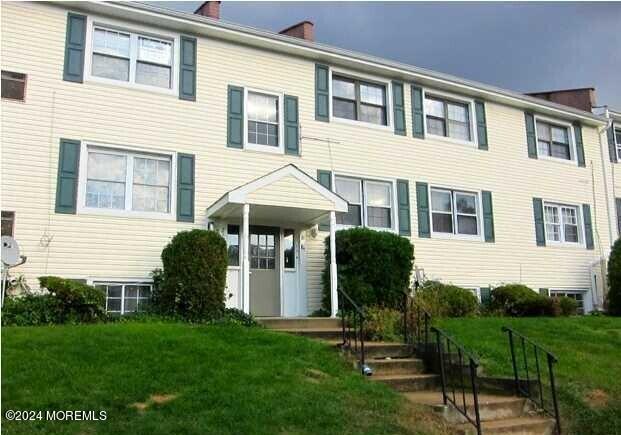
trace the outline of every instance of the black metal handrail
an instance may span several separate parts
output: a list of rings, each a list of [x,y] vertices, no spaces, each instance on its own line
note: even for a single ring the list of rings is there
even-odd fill
[[[403,319],[404,343],[414,347],[419,354],[426,354],[428,350],[430,343],[431,314],[426,310],[417,302],[415,297],[408,291],[403,291]]]
[[[436,333],[436,347],[439,359],[442,391],[445,406],[450,402],[456,410],[460,412],[476,429],[478,435],[482,433],[478,396],[478,390],[477,371],[479,364],[478,358],[445,332],[436,327],[431,327],[431,331]],[[468,410],[466,399],[466,393],[472,393],[474,417]],[[465,379],[465,369],[467,369],[468,383]],[[463,363],[467,360],[467,366]]]
[[[508,336],[515,383],[515,390],[517,395],[525,397],[530,400],[538,406],[545,412],[555,418],[556,422],[556,431],[557,435],[561,433],[560,417],[557,396],[554,372],[554,366],[558,361],[555,355],[545,349],[525,336],[507,326],[503,326],[502,331],[507,332]],[[546,374],[540,366],[540,356],[545,357],[547,366],[547,375],[550,392],[546,391],[548,384],[544,388]],[[521,358],[517,357],[516,346],[519,344],[521,348]],[[520,377],[521,372],[525,374],[525,378]],[[531,358],[529,368],[529,349]],[[534,370],[536,373],[536,379],[534,376]],[[550,397],[545,397],[549,394]],[[531,373],[533,376],[531,380]]]
[[[365,338],[365,332],[364,328],[365,316],[364,309],[357,304],[353,300],[343,289],[337,288],[340,295],[339,300],[342,328],[342,339],[341,348],[352,351],[359,357],[358,362],[362,375],[370,374],[365,364],[365,348],[364,344]]]

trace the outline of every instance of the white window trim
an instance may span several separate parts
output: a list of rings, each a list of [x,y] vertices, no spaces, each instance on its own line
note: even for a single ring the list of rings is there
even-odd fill
[[[355,181],[358,183],[358,186],[360,198],[360,203],[352,203],[360,206],[360,215],[361,227],[366,226],[365,221],[364,214],[365,216],[364,207],[363,183],[363,179],[359,177],[347,176],[340,174],[335,174],[332,181],[334,188],[334,192],[336,192],[336,179],[339,178],[343,179],[343,178]],[[350,228],[354,228],[358,226],[352,225],[340,224],[337,223],[337,228],[345,229]]]
[[[392,90],[392,82],[388,80],[379,77],[343,69],[330,67],[329,70],[329,88],[328,92],[329,96],[329,118],[330,122],[338,123],[356,126],[361,126],[384,131],[393,131]],[[385,86],[386,98],[386,113],[387,125],[381,125],[364,121],[346,119],[333,116],[332,82],[333,72],[337,75],[341,75],[355,79],[367,81]]]
[[[453,187],[449,187],[437,184],[428,186],[429,212],[431,235],[432,238],[445,239],[453,239],[475,241],[480,241],[484,242],[483,219],[482,201],[481,192],[472,190]],[[456,217],[457,215],[454,198],[455,193],[460,193],[474,195],[476,198],[477,222],[477,235],[468,235],[456,233],[457,227]],[[452,205],[453,228],[454,232],[452,233],[435,232],[433,228],[433,218],[432,197],[432,190],[451,191]]]
[[[105,215],[110,216],[159,219],[168,220],[176,220],[176,203],[177,177],[176,152],[170,152],[155,150],[148,150],[91,141],[82,141],[81,145],[80,154],[77,200],[77,214]],[[141,211],[136,211],[129,209],[133,180],[131,177],[133,174],[133,169],[129,171],[130,165],[127,166],[126,179],[126,193],[125,197],[126,205],[126,209],[122,210],[114,209],[105,209],[85,206],[88,158],[88,151],[89,147],[98,149],[105,153],[123,155],[131,154],[134,157],[138,157],[162,159],[170,159],[171,167],[169,197],[169,213]]]
[[[283,104],[284,100],[284,94],[285,93],[256,88],[250,88],[243,86],[244,91],[243,122],[243,139],[244,149],[248,150],[279,154],[284,154],[284,108]],[[248,93],[256,93],[278,97],[278,146],[276,147],[267,145],[253,144],[248,141]]]
[[[557,119],[538,115],[534,115],[535,136],[536,144],[537,158],[543,160],[553,161],[574,166],[578,166],[577,157],[577,153],[575,141],[575,136],[573,126],[571,123]],[[540,155],[538,142],[537,123],[538,121],[567,128],[568,128],[570,158],[569,160],[551,156]]]
[[[360,181],[361,197],[362,202],[361,207],[362,216],[361,217],[362,227],[372,229],[378,231],[386,231],[396,233],[398,233],[399,224],[398,219],[396,180],[382,177],[366,177],[358,175],[352,173],[342,172],[337,173],[333,172],[331,181],[335,193],[336,191],[336,186],[335,182],[336,178],[348,178],[358,180]],[[367,214],[366,209],[367,205],[365,192],[362,186],[364,182],[372,182],[387,183],[391,184],[391,228],[371,227],[367,225]],[[336,229],[344,229],[355,228],[358,226],[337,224]]]
[[[546,244],[553,246],[573,247],[586,248],[585,239],[584,222],[582,212],[582,206],[574,204],[543,200],[544,228]],[[577,209],[578,242],[566,242],[564,239],[564,227],[562,219],[562,207],[569,207]],[[559,220],[561,236],[561,241],[552,240],[548,234],[545,210],[546,206],[557,207],[559,208]]]
[[[85,62],[84,75],[85,81],[106,84],[133,89],[141,90],[169,95],[179,96],[179,67],[178,62],[180,51],[180,35],[175,33],[167,32],[156,28],[135,24],[128,24],[121,21],[98,16],[89,15],[87,19],[85,53]],[[131,34],[130,39],[130,69],[128,82],[101,77],[92,75],[93,41],[95,27],[100,27],[108,29]],[[132,77],[135,77],[134,71],[138,48],[136,43],[137,39],[137,35],[164,41],[172,42],[171,77],[171,87],[167,89],[156,86],[146,85],[132,82]]]
[[[478,148],[478,133],[476,120],[475,103],[474,99],[467,97],[429,88],[423,88],[423,123],[424,137],[441,141]],[[432,134],[428,133],[426,120],[427,114],[425,108],[425,101],[429,92],[430,97],[436,96],[462,103],[467,104],[469,112],[470,129],[471,133],[471,141],[466,141],[450,137]]]
[[[556,296],[552,293],[576,294],[583,294],[582,307],[582,314],[586,314],[591,311],[587,309],[587,303],[591,304],[587,299],[590,293],[590,289],[566,288],[549,288],[548,291],[550,297]]]
[[[95,278],[91,277],[86,279],[87,285],[91,286],[102,285],[122,285],[121,298],[121,311],[111,311],[111,313],[118,313],[120,316],[125,314],[124,306],[125,296],[125,286],[130,285],[151,285],[151,295],[153,291],[153,280],[149,278],[147,279],[143,279],[139,278],[135,279],[128,278],[128,279],[100,278]],[[107,309],[108,299],[107,292],[105,298],[105,308],[106,312],[110,312]],[[133,310],[129,313],[135,313]]]
[[[621,152],[621,143],[617,141],[617,131],[621,132],[621,126],[617,127],[613,122],[613,134],[615,142],[617,155],[617,162],[621,161],[620,160]]]

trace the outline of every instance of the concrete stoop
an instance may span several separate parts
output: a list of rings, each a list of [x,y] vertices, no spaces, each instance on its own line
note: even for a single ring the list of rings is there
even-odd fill
[[[401,343],[377,342],[365,342],[365,364],[372,369],[373,373],[368,380],[384,383],[398,391],[409,401],[429,407],[430,411],[438,414],[454,428],[456,435],[476,435],[476,429],[461,413],[450,404],[444,405],[441,392],[439,375],[427,372],[421,359],[416,358],[411,347]],[[526,399],[508,395],[482,393],[478,395],[480,417],[482,422],[482,431],[484,435],[553,435],[555,427],[555,420],[537,413]],[[339,319],[317,318],[297,318],[293,319],[271,318],[264,318],[258,320],[268,328],[279,331],[321,340],[342,350],[345,356],[356,365],[360,348],[354,349],[354,342],[351,349],[342,349],[341,328]],[[460,406],[465,401],[468,414],[474,419],[473,395],[469,394],[459,394],[456,390],[455,399]]]

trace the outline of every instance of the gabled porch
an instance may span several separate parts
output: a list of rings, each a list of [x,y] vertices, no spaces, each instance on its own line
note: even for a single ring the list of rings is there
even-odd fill
[[[335,318],[338,305],[337,284],[337,271],[334,244],[334,235],[336,227],[336,212],[347,212],[348,202],[320,184],[312,177],[295,166],[290,164],[227,192],[207,209],[207,218],[226,232],[231,241],[237,236],[239,265],[229,267],[227,283],[233,299],[228,304],[259,317],[297,317],[309,314],[305,303],[306,295],[306,262],[304,250],[304,233],[322,221],[328,219],[330,223],[331,256],[330,265],[331,315]],[[229,244],[229,252],[235,264],[234,252]]]

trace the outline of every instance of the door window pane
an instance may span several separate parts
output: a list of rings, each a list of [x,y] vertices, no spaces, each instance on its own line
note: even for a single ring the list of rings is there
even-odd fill
[[[284,238],[283,242],[284,244],[283,248],[284,258],[284,267],[288,269],[295,269],[295,249],[294,230],[286,229],[284,231]]]
[[[239,225],[227,225],[227,239],[228,261],[228,266],[239,266],[239,253],[240,255],[239,246]]]
[[[276,249],[276,240],[274,234],[251,234],[250,241],[251,244],[250,257],[251,268],[258,269],[275,269]]]

